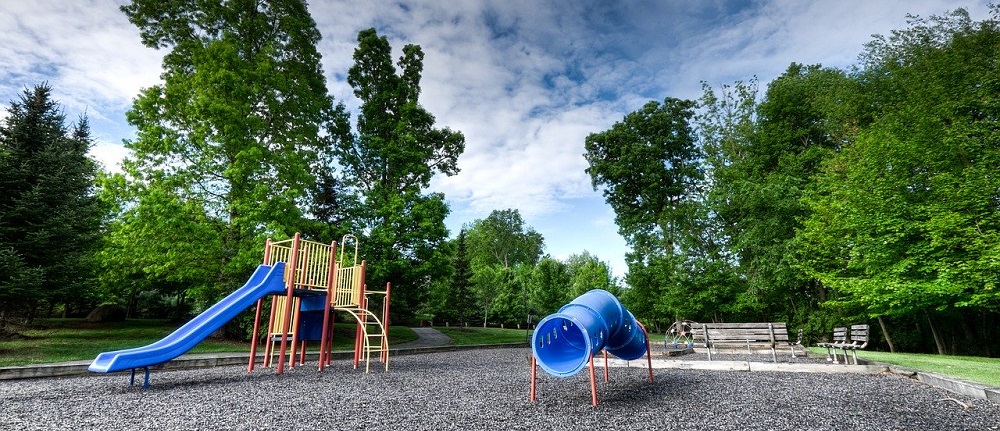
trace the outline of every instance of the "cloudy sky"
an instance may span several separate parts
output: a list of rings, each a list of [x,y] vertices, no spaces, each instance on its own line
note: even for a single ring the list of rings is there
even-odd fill
[[[331,94],[355,111],[358,104],[345,80],[359,30],[374,27],[389,39],[397,58],[404,43],[419,44],[426,54],[421,101],[442,125],[465,133],[466,150],[459,160],[460,175],[435,179],[432,188],[445,193],[453,211],[447,222],[454,236],[464,223],[487,217],[493,209],[517,208],[529,224],[546,238],[546,252],[559,259],[587,250],[613,265],[615,275],[624,275],[627,248],[614,223],[614,215],[585,173],[584,140],[589,133],[604,131],[649,100],[700,97],[702,80],[715,87],[756,76],[763,86],[794,62],[846,68],[853,64],[871,36],[906,27],[906,14],[929,16],[964,6],[977,21],[988,17],[987,1],[911,0],[667,0],[629,1],[582,0],[314,1],[308,7],[323,37],[319,46]],[[91,153],[111,171],[126,153],[120,142],[135,135],[123,115],[141,88],[159,83],[161,53],[141,46],[137,31],[119,10],[120,0],[0,0],[0,119],[25,88],[47,81],[71,121],[86,112],[97,142]]]

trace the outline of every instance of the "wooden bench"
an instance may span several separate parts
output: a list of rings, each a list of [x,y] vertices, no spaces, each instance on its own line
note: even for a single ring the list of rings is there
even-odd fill
[[[817,343],[817,346],[827,348],[828,354],[827,360],[836,363],[840,363],[835,350],[842,349],[844,356],[844,364],[848,364],[847,350],[850,350],[853,355],[855,364],[858,364],[856,350],[862,350],[868,346],[870,326],[867,324],[856,324],[849,328],[845,327],[840,327],[834,328],[831,342]]]
[[[835,327],[832,332],[832,337],[830,341],[817,343],[817,346],[826,348],[828,353],[827,362],[835,362],[839,363],[836,356],[836,351],[834,347],[836,345],[847,343],[847,327]]]
[[[726,346],[737,348],[746,347],[748,353],[753,354],[753,348],[765,348],[771,351],[773,360],[777,363],[776,348],[791,348],[792,357],[795,357],[795,346],[801,346],[802,331],[800,329],[798,341],[790,341],[785,322],[766,322],[764,323],[701,323],[692,328],[692,335],[696,343],[702,343],[708,352],[709,361],[711,360],[713,349]]]

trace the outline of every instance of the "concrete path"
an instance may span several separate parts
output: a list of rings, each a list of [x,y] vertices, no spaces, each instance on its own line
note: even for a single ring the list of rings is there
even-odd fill
[[[418,339],[410,342],[396,344],[390,347],[395,348],[416,348],[437,347],[449,345],[452,341],[451,338],[436,329],[429,327],[413,327],[412,330],[418,335]]]

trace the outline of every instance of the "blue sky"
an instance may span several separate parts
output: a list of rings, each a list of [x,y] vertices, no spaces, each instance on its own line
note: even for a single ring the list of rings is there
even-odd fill
[[[612,211],[592,188],[583,156],[585,136],[607,129],[649,100],[700,97],[702,80],[715,87],[756,76],[763,86],[795,62],[845,68],[853,64],[871,36],[906,27],[906,14],[928,16],[964,6],[977,21],[989,17],[986,1],[910,0],[613,1],[593,0],[560,1],[528,0],[466,1],[312,1],[308,7],[323,37],[319,45],[330,92],[355,112],[358,104],[345,80],[359,30],[373,26],[390,40],[396,57],[405,43],[419,44],[425,53],[421,103],[445,126],[465,133],[466,150],[459,160],[460,175],[435,178],[431,189],[445,193],[453,211],[447,222],[454,236],[463,224],[486,217],[494,209],[518,208],[528,224],[546,238],[546,252],[561,260],[586,250],[611,264],[616,275],[625,275],[626,244],[618,234]],[[25,88],[47,81],[71,121],[87,113],[96,142],[91,154],[112,171],[126,153],[120,142],[135,135],[124,115],[141,88],[159,83],[161,53],[141,46],[137,31],[120,12],[116,0],[38,0],[31,2],[3,1],[0,7],[0,119]]]

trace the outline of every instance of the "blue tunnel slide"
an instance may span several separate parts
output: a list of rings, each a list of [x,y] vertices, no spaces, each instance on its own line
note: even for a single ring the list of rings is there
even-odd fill
[[[647,336],[632,314],[623,306],[615,296],[605,290],[595,289],[583,294],[539,322],[532,337],[532,350],[538,364],[548,373],[557,377],[569,377],[581,371],[592,356],[604,349],[615,356],[625,360],[639,359],[646,354],[648,343]]]
[[[168,362],[189,350],[253,304],[260,298],[270,294],[279,294],[287,291],[283,282],[284,262],[278,262],[274,266],[260,265],[246,283],[246,284],[161,340],[143,347],[100,353],[87,369],[92,372],[108,373],[112,372],[145,368],[148,376],[148,367]]]

